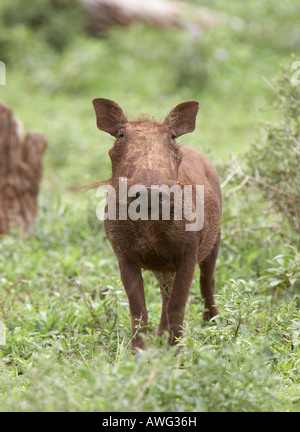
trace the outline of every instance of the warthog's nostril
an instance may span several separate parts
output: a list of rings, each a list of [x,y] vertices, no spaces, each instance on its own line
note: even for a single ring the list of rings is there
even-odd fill
[[[148,207],[148,209],[159,210],[159,208],[170,204],[170,193],[161,189],[160,187],[156,186],[150,186],[148,187],[144,186],[134,192],[134,196],[129,198],[128,203],[135,201],[136,204],[140,204],[143,208]]]
[[[150,198],[148,202],[149,208],[151,207],[152,208],[158,206],[162,206],[169,205],[170,201],[170,193],[163,190],[158,187],[152,186],[154,187],[147,188],[148,190],[148,194]]]
[[[129,204],[133,202],[133,201],[137,204],[144,205],[142,206],[148,205],[148,192],[147,188],[143,186],[144,187],[140,187],[137,189],[133,188],[128,198],[128,202]]]

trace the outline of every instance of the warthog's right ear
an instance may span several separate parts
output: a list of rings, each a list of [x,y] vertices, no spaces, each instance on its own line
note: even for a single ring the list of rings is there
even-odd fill
[[[102,98],[93,99],[93,103],[96,115],[97,121],[97,127],[102,130],[116,137],[119,129],[125,124],[128,123],[127,117],[125,115],[123,111],[118,104],[111,100]]]
[[[172,109],[167,116],[164,122],[164,124],[170,125],[178,137],[184,134],[189,133],[194,131],[195,127],[196,118],[199,106],[199,103],[196,101],[188,101],[179,104]]]

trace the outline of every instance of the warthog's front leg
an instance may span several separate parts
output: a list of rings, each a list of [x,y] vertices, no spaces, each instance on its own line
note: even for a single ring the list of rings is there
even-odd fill
[[[136,348],[146,349],[147,347],[146,337],[148,318],[145,300],[143,280],[140,268],[128,262],[119,260],[119,263],[121,278],[128,297],[131,317],[132,339],[132,352],[134,352]]]
[[[173,289],[171,293],[167,307],[167,313],[170,333],[169,340],[170,345],[174,345],[177,343],[176,338],[182,337],[182,328],[185,312],[186,303],[193,278],[196,262],[196,251],[189,250],[189,251],[182,259],[180,263],[178,263]]]

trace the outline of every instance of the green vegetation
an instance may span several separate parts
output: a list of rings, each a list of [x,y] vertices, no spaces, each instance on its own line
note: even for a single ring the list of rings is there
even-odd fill
[[[93,37],[84,30],[80,9],[70,2],[16,1],[2,0],[0,7],[0,60],[6,63],[6,86],[0,86],[0,99],[14,110],[16,116],[23,121],[25,130],[33,129],[46,135],[48,141],[38,219],[24,239],[15,231],[0,239],[0,411],[300,411],[300,305],[299,193],[300,86],[291,87],[292,63],[300,59],[299,6],[294,0],[238,2],[233,0],[190,2],[227,13],[223,25],[201,33],[166,29],[159,30],[138,24],[128,28],[114,28],[101,37]],[[181,141],[202,151],[216,163],[224,188],[223,238],[216,274],[218,304],[221,314],[210,324],[202,322],[203,303],[198,285],[199,273],[197,268],[187,308],[181,355],[175,356],[165,340],[156,336],[161,304],[159,289],[150,273],[144,273],[149,319],[149,350],[134,357],[130,353],[130,321],[126,295],[121,284],[116,260],[95,213],[98,202],[94,191],[79,194],[73,188],[107,178],[110,173],[110,161],[107,153],[113,140],[97,130],[91,101],[95,96],[115,99],[132,117],[143,112],[162,118],[177,103],[190,99],[200,100],[197,131]],[[1,324],[6,326],[5,341]]]

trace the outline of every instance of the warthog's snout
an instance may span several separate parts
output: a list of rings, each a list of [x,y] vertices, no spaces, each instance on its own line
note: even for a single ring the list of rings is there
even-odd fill
[[[159,186],[152,185],[154,186],[137,186],[136,189],[133,186],[128,202],[130,203],[134,201],[136,204],[140,204],[144,208],[152,209],[154,210],[170,204],[170,192],[162,190]]]

